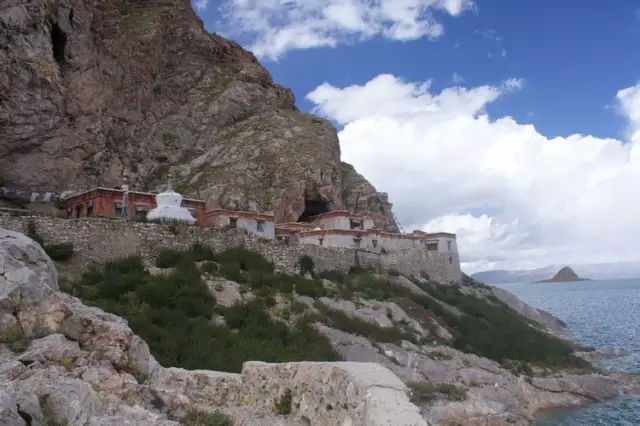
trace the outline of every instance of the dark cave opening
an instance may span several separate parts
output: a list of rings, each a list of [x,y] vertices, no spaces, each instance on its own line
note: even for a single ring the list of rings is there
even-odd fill
[[[51,40],[54,59],[59,63],[65,62],[65,51],[67,40],[67,36],[57,24],[53,22],[51,32]]]
[[[301,216],[299,217],[298,221],[301,222],[307,221],[308,219],[312,217],[329,211],[328,204],[327,202],[320,200],[305,200],[305,209]]]

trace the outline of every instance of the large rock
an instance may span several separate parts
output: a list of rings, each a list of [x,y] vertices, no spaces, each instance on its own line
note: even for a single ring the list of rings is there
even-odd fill
[[[168,170],[174,168],[177,187],[188,196],[206,197],[209,205],[240,209],[274,210],[278,220],[297,220],[305,209],[305,200],[324,202],[329,209],[349,208],[379,213],[378,224],[391,229],[396,226],[387,199],[355,172],[341,169],[339,145],[336,130],[328,121],[296,111],[293,92],[274,83],[266,69],[249,53],[236,44],[214,34],[208,34],[186,0],[111,1],[55,0],[11,0],[0,3],[0,100],[0,183],[19,189],[60,192],[100,185],[110,187],[121,184],[123,168],[128,168],[133,187],[157,191],[165,183]]]
[[[0,227],[0,314],[11,314],[15,312],[14,307],[18,305],[26,308],[39,302],[45,297],[58,289],[56,268],[39,244],[21,234],[5,230]],[[11,321],[7,315],[1,322],[9,324]]]

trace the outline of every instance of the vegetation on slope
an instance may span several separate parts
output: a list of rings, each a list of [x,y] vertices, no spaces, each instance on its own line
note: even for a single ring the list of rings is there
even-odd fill
[[[171,274],[154,276],[145,270],[142,260],[138,257],[130,257],[108,264],[102,269],[92,269],[76,282],[65,285],[66,289],[86,302],[127,319],[133,331],[139,335],[148,343],[153,354],[163,365],[176,366],[191,369],[207,369],[238,372],[244,362],[250,360],[260,360],[272,362],[337,360],[337,356],[326,339],[306,323],[301,322],[294,328],[289,328],[285,323],[271,319],[266,310],[269,299],[260,297],[248,303],[227,308],[217,305],[202,279],[201,274],[194,260],[193,253],[200,252],[196,247],[179,254],[180,259]],[[218,325],[210,321],[214,315],[223,315],[228,327]],[[216,259],[225,259],[229,254],[221,253]],[[249,282],[260,282],[256,277]],[[245,252],[244,257],[253,256]]]
[[[68,290],[87,302],[128,319],[133,330],[149,343],[152,352],[163,365],[231,371],[239,371],[243,362],[254,359],[275,362],[339,359],[328,340],[313,328],[311,323],[318,321],[335,328],[380,342],[390,342],[400,344],[403,339],[419,343],[411,331],[395,326],[386,328],[351,317],[320,302],[314,304],[317,311],[314,315],[305,312],[306,306],[290,298],[293,292],[315,298],[390,300],[395,301],[419,319],[435,319],[449,330],[454,338],[448,344],[459,350],[480,355],[509,365],[523,362],[542,367],[583,368],[587,364],[574,356],[571,344],[546,334],[535,324],[521,316],[494,297],[483,295],[483,286],[473,283],[465,287],[475,291],[463,291],[462,287],[437,285],[423,278],[410,278],[428,295],[418,295],[391,281],[392,277],[374,274],[361,268],[353,268],[348,274],[335,271],[318,274],[315,279],[275,272],[273,265],[257,253],[237,247],[217,254],[204,245],[194,245],[189,250],[179,251],[169,249],[161,251],[156,260],[156,266],[175,269],[167,275],[152,276],[145,268],[140,257],[132,257],[109,263],[102,270],[92,269],[79,280],[68,285]],[[221,276],[247,286],[257,296],[251,302],[230,307],[218,306],[202,278],[203,273]],[[279,315],[288,321],[293,313],[297,319],[287,322],[274,319],[268,310],[274,306],[277,293],[292,301]],[[320,278],[331,279],[336,288],[326,289]],[[213,319],[218,315],[223,317],[226,327]]]

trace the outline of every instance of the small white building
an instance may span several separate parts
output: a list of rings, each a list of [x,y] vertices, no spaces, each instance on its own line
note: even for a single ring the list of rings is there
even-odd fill
[[[259,213],[244,211],[238,211],[221,209],[207,211],[208,225],[220,228],[243,229],[250,233],[269,239],[275,239],[275,216],[271,213]]]
[[[169,189],[167,191],[156,195],[156,207],[147,213],[147,219],[152,221],[156,220],[165,221],[175,221],[184,222],[190,224],[194,224],[196,221],[191,212],[186,208],[182,207],[183,196]],[[136,214],[139,212],[136,209]]]
[[[356,230],[360,230],[362,231],[372,229],[374,228],[374,219],[366,215],[354,215],[347,211],[342,210],[340,211],[334,211],[322,214],[309,218],[308,223],[315,225],[323,229]]]

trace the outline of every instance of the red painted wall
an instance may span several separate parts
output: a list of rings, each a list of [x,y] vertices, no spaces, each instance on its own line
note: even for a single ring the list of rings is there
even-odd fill
[[[116,203],[122,203],[123,199],[123,191],[113,189],[98,188],[85,193],[74,196],[65,201],[65,207],[67,210],[67,217],[74,218],[92,216],[115,217],[116,212],[115,207]],[[127,205],[128,217],[134,217],[136,213],[136,205],[145,206],[148,211],[156,207],[155,194],[135,192],[130,191]],[[188,199],[184,199],[182,203],[183,207],[195,210],[196,224],[200,226],[206,226],[207,222],[206,206],[204,201]],[[89,207],[90,201],[93,205],[91,212]]]

